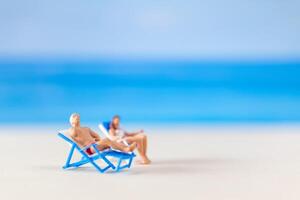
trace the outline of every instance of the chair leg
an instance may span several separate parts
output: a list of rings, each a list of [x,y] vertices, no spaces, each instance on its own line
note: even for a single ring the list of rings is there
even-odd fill
[[[124,159],[120,158],[118,163],[116,171],[119,172],[121,169],[121,164],[123,160]]]
[[[101,156],[104,161],[114,170],[116,168],[113,163],[106,158],[106,156],[102,155],[104,156]]]
[[[103,173],[110,168],[112,167],[109,165],[104,168],[103,169],[92,160],[89,162],[101,173]]]
[[[128,165],[128,168],[130,168],[132,163],[133,157],[134,156],[130,157]]]
[[[109,169],[109,168],[113,168],[114,169],[115,167],[106,157],[99,152],[98,151],[98,156],[93,158],[90,157],[84,153],[80,151],[80,152],[82,155],[81,161],[80,161],[74,165],[76,165],[76,167],[77,167],[87,163],[91,163],[100,173],[102,173]],[[98,160],[100,158],[108,165],[102,169],[95,161],[96,160]]]
[[[67,160],[65,164],[66,165],[62,167],[65,169],[67,168],[70,167],[70,162],[72,158],[75,148],[75,145],[72,145],[71,149],[68,156]]]
[[[92,160],[89,162],[101,173],[103,173],[103,170]]]

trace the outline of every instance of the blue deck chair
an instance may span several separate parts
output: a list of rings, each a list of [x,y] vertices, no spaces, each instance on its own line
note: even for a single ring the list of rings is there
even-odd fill
[[[110,122],[108,121],[106,122],[104,122],[98,125],[98,126],[100,130],[104,135],[106,137],[109,139],[111,139],[110,135],[109,134]],[[129,161],[127,165],[125,165],[121,166],[121,161],[122,163],[121,159],[118,164],[117,168],[122,168],[120,169],[126,168],[130,168],[132,160]],[[129,153],[132,158],[137,156],[133,153],[135,152],[130,152],[132,153]],[[122,140],[121,142],[126,145],[129,146],[129,144],[125,141],[127,140]],[[117,152],[118,152],[118,150],[114,150]]]
[[[73,168],[77,168],[81,166],[89,163],[95,167],[100,173],[104,173],[106,171],[111,168],[112,169],[117,171],[117,172],[124,168],[126,168],[121,166],[122,161],[125,160],[129,160],[128,164],[128,168],[130,168],[133,158],[133,157],[130,153],[120,152],[115,151],[111,149],[104,151],[99,151],[96,144],[92,144],[88,146],[81,148],[76,144],[73,140],[66,136],[65,131],[60,131],[57,135],[66,141],[71,145],[71,148],[69,153],[65,164],[63,167],[63,169]],[[76,150],[82,155],[82,159],[79,161],[71,163],[72,158],[75,150]],[[118,167],[114,167],[116,166],[106,157],[114,157],[119,159]],[[94,148],[95,152],[93,155],[88,155],[85,151],[89,148]],[[106,167],[102,168],[96,163],[97,160],[101,160],[107,165]]]

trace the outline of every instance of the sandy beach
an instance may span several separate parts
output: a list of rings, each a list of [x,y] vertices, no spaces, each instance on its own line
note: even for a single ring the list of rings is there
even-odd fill
[[[57,198],[66,200],[89,199],[141,199],[145,200],[166,199],[249,200],[269,199],[276,200],[300,200],[300,126],[295,125],[243,126],[212,126],[180,126],[171,128],[159,126],[146,129],[149,136],[149,155],[154,163],[149,166],[141,166],[134,164],[130,170],[125,170],[120,173],[109,172],[104,174],[98,173],[93,167],[89,166],[71,170],[65,170],[61,168],[65,161],[69,147],[64,141],[57,137],[57,129],[52,126],[39,126],[34,128],[27,126],[0,126],[0,150],[1,154],[0,177],[0,198],[5,200],[24,199],[53,199]]]

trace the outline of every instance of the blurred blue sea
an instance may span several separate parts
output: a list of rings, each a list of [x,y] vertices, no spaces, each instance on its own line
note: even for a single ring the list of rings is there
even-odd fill
[[[45,58],[41,59],[25,58],[21,59],[4,58],[0,60],[0,123],[65,123],[72,112],[77,112],[81,114],[84,121],[96,122],[110,118],[113,114],[120,114],[126,122],[183,123],[232,122],[236,123],[245,122],[300,122],[300,61],[269,61],[236,61],[178,60],[116,59],[55,59]]]

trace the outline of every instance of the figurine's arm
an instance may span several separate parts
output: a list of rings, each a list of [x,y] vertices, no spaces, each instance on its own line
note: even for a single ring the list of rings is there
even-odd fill
[[[90,129],[89,130],[90,134],[94,139],[95,137],[95,141],[100,141],[101,138],[100,137],[97,133]]]

